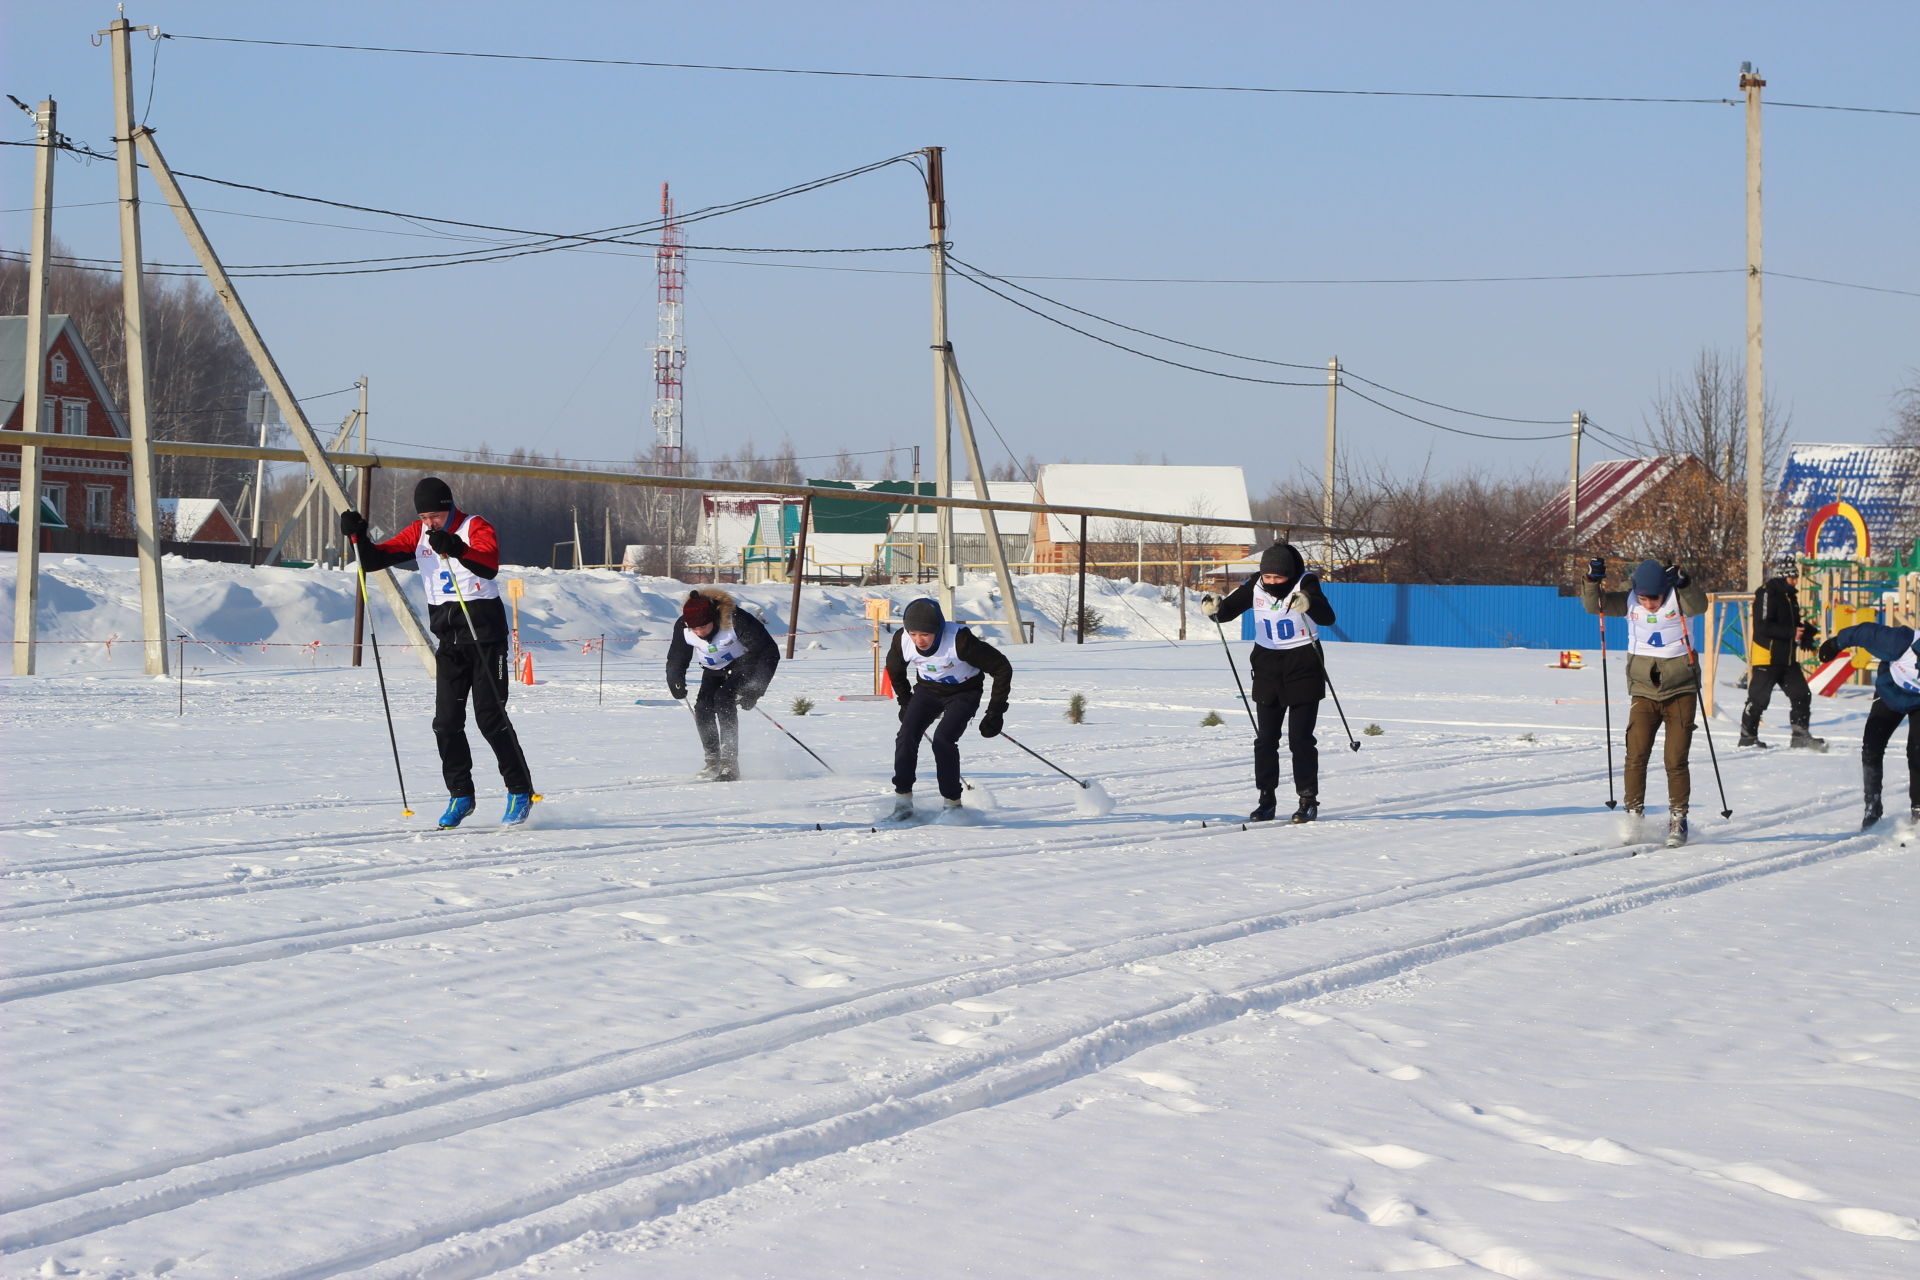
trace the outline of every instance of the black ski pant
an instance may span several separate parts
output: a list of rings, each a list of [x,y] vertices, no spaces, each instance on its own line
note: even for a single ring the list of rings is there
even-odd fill
[[[1770,703],[1773,691],[1777,687],[1786,694],[1789,702],[1789,722],[1792,727],[1806,732],[1810,725],[1811,691],[1802,668],[1796,663],[1789,663],[1784,666],[1760,666],[1752,669],[1746,701],[1741,720],[1742,734],[1751,736],[1757,733],[1762,715]]]
[[[925,682],[917,684],[905,707],[896,738],[893,784],[896,792],[911,792],[916,780],[919,749],[923,733],[937,721],[930,739],[939,792],[944,799],[957,800],[963,795],[958,740],[978,709],[984,689],[976,687],[949,694],[935,693]]]
[[[509,687],[507,645],[503,640],[476,645],[443,641],[437,650],[436,703],[433,727],[449,795],[471,797],[475,794],[470,747],[465,732],[466,709],[470,695],[474,701],[476,726],[495,754],[505,789],[510,793],[532,793],[529,769],[506,709]]]
[[[1257,725],[1254,749],[1255,780],[1257,789],[1263,792],[1277,790],[1279,777],[1278,745],[1283,723],[1286,727],[1295,790],[1302,796],[1318,796],[1318,760],[1317,741],[1314,734],[1320,704],[1316,701],[1291,705],[1256,702]]]
[[[1881,792],[1883,763],[1887,745],[1900,722],[1904,719],[1908,727],[1906,755],[1909,772],[1909,799],[1911,808],[1920,808],[1920,708],[1904,713],[1890,709],[1877,695],[1871,704],[1862,737],[1862,762],[1869,798],[1878,798]]]
[[[738,714],[737,691],[733,676],[733,667],[704,671],[694,702],[694,718],[707,763],[737,764],[738,748]]]

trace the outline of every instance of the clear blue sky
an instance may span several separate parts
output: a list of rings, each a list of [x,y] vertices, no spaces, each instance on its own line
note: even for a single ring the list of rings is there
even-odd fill
[[[666,179],[684,208],[745,197],[931,144],[945,146],[954,252],[999,274],[1259,278],[1534,275],[1739,268],[1743,260],[1743,116],[1738,107],[1194,93],[911,82],[433,58],[166,40],[134,53],[140,100],[176,168],[382,208],[540,230],[584,230],[650,218]],[[1320,3],[980,2],[939,11],[894,3],[278,3],[145,0],[127,16],[181,34],[669,61],[944,74],[1358,89],[1733,98],[1741,61],[1755,62],[1776,101],[1916,109],[1920,8],[1910,3]],[[375,435],[437,447],[527,446],[613,460],[649,445],[655,271],[650,250],[556,254],[437,271],[243,282],[244,295],[302,395],[372,379]],[[1076,306],[1203,345],[1317,365],[1337,353],[1355,372],[1434,401],[1497,414],[1562,421],[1577,408],[1631,435],[1658,389],[1706,347],[1742,352],[1744,283],[1735,275],[1489,284],[1228,285],[1025,281]],[[705,453],[789,436],[801,454],[931,441],[925,255],[723,261],[696,253],[689,274],[688,444]],[[1205,378],[1096,345],[955,282],[951,334],[968,380],[1018,452],[1046,460],[1240,462],[1255,486],[1320,465],[1325,392]],[[1766,114],[1767,267],[1778,271],[1920,292],[1920,118],[1779,108]],[[1777,279],[1767,281],[1768,380],[1802,440],[1872,441],[1888,423],[1890,396],[1920,370],[1920,298]],[[450,250],[418,224],[188,183],[226,260],[236,265]],[[915,173],[901,165],[814,194],[699,225],[695,244],[871,247],[925,242],[925,206]],[[0,91],[59,100],[65,133],[105,150],[111,133],[110,60],[89,38],[115,16],[111,4],[10,5]],[[1565,471],[1566,443],[1510,444],[1451,436],[1344,399],[1343,447],[1397,469]],[[59,231],[79,254],[115,257],[112,166],[63,163],[56,196]],[[189,259],[171,218],[155,203],[145,217],[150,259]],[[31,152],[0,147],[8,210],[28,203]],[[1259,376],[1316,378],[1169,348],[1101,330],[1173,358]],[[1518,434],[1554,431],[1437,414],[1452,426]],[[0,214],[0,244],[24,248],[29,218]],[[315,402],[315,420],[337,420],[349,398]],[[7,138],[32,138],[17,112]]]

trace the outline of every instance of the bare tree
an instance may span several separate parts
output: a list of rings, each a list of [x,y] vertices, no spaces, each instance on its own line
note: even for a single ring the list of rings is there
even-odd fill
[[[1893,396],[1893,416],[1884,436],[1885,443],[1892,445],[1920,448],[1920,370],[1909,373],[1909,381]]]

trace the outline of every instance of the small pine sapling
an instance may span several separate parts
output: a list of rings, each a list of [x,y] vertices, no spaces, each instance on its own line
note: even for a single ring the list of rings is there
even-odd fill
[[[1369,723],[1362,731],[1365,736],[1381,736],[1385,731],[1376,723]]]
[[[809,714],[815,705],[810,699],[803,697],[798,697],[793,700],[791,708],[792,714],[799,716],[805,716]]]
[[[1087,705],[1084,694],[1076,693],[1069,698],[1064,714],[1067,720],[1071,723],[1077,725],[1083,723]]]
[[[1209,711],[1206,716],[1200,723],[1202,727],[1209,727],[1218,726],[1224,723],[1222,717],[1216,711]]]

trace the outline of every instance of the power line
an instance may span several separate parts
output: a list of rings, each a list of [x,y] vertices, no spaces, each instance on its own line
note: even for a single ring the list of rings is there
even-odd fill
[[[1398,390],[1362,376],[1342,366],[1341,373],[1389,394],[1432,407],[1476,418],[1527,425],[1557,425],[1558,419],[1528,419],[1489,414],[1460,408],[1425,399]]]
[[[1505,436],[1471,431],[1442,424],[1411,414],[1376,399],[1343,383],[1342,386],[1348,393],[1398,416],[1454,434],[1492,440],[1511,441],[1539,441],[1565,438],[1568,432],[1564,431],[1545,435],[1515,436]]]
[[[1736,99],[1600,95],[1556,95],[1511,93],[1344,89],[973,76],[920,73],[877,72],[720,64],[705,64],[568,56],[522,54],[251,39],[162,32],[162,38],[208,42],[490,60],[863,79],[1032,86],[1273,95],[1344,96],[1474,100],[1635,104],[1739,105]],[[1920,116],[1920,111],[1797,103],[1773,102],[1769,106]]]
[[[1459,277],[1379,278],[1192,278],[1014,274],[996,277],[1003,280],[1025,280],[1149,284],[1210,284],[1284,286],[1457,284],[1566,281],[1669,277],[1745,273],[1744,267],[1705,269]]]
[[[1782,278],[1846,288],[1915,297],[1920,297],[1920,291],[1908,290],[1861,284],[1779,272],[1770,270],[1762,270],[1762,276]]]

